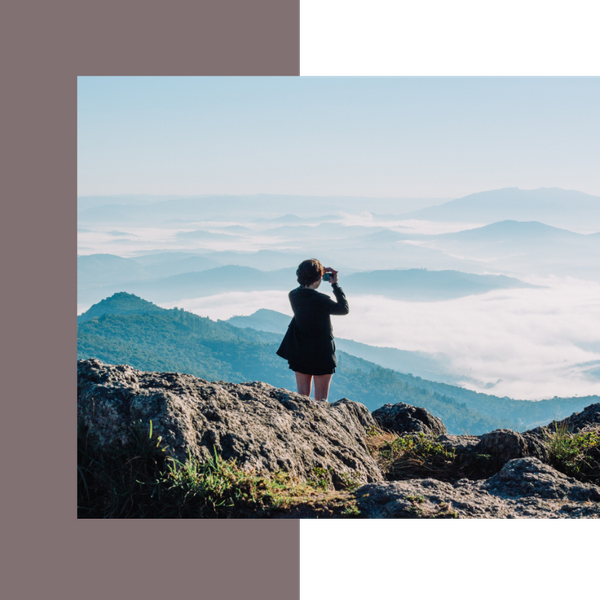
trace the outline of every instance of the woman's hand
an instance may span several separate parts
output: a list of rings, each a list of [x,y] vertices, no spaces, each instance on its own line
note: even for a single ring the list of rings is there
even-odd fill
[[[338,271],[335,270],[331,268],[325,268],[324,271],[327,272],[331,273],[331,277],[329,281],[332,285],[338,283],[337,274],[338,276]]]

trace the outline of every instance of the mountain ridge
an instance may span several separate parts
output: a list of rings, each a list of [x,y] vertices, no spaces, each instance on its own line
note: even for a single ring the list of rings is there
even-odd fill
[[[510,219],[522,221],[539,221],[549,225],[576,224],[580,227],[588,227],[590,221],[600,224],[600,197],[575,190],[565,190],[561,188],[540,188],[532,190],[526,190],[515,187],[479,192],[455,199],[438,206],[432,206],[404,214],[403,218],[420,219],[435,221],[450,221],[480,223],[490,223]]]
[[[123,280],[124,275],[117,277],[113,283],[79,285],[79,303],[90,297],[97,301],[101,295],[108,295],[121,291],[125,285],[128,292],[148,297],[152,302],[172,302],[190,298],[208,296],[221,293],[275,290],[287,292],[297,286],[295,266],[265,272],[251,267],[235,265],[222,265],[201,270],[179,273],[162,277],[151,276],[146,279],[139,279],[140,272],[150,272],[151,266],[141,267],[138,271],[134,265],[129,268],[137,277],[130,281]],[[502,275],[466,273],[454,270],[430,270],[424,269],[393,269],[356,272],[345,276],[339,283],[347,292],[373,294],[408,301],[438,301],[485,293],[496,289],[536,287],[518,279]],[[93,262],[81,260],[81,274],[82,282],[93,280],[93,274],[86,274],[84,264]]]

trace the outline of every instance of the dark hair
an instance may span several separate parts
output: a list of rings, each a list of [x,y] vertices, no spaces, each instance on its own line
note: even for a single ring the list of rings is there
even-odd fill
[[[318,259],[309,259],[302,262],[298,267],[296,272],[298,283],[302,286],[308,286],[322,278],[325,269]]]

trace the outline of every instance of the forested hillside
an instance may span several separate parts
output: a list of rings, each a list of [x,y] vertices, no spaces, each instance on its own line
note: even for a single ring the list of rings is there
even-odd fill
[[[221,380],[233,382],[263,381],[275,386],[295,390],[295,379],[286,362],[275,354],[282,335],[248,329],[241,329],[224,322],[216,322],[179,309],[164,309],[130,294],[118,293],[96,305],[78,318],[78,358],[97,358],[109,364],[127,364],[143,370],[184,372],[210,380]],[[423,407],[442,419],[451,433],[467,433],[478,434],[502,427],[520,430],[539,420],[561,418],[563,407],[569,414],[599,400],[577,398],[538,402],[517,401],[478,394],[459,387],[431,382],[385,368],[343,352],[338,352],[339,366],[332,381],[330,400],[344,397],[363,403],[372,411],[387,403],[403,402]]]

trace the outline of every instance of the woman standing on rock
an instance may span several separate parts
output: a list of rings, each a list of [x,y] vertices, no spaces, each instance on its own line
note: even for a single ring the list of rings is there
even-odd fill
[[[349,311],[348,303],[342,290],[338,285],[338,272],[331,268],[324,268],[318,259],[310,259],[302,262],[296,272],[300,286],[289,293],[290,302],[294,315],[277,353],[281,357],[288,360],[289,366],[295,373],[298,393],[306,396],[310,396],[313,377],[315,384],[315,400],[327,401],[331,379],[337,365],[333,333],[330,315],[346,315]],[[323,279],[331,283],[336,302],[326,295],[316,291]]]

